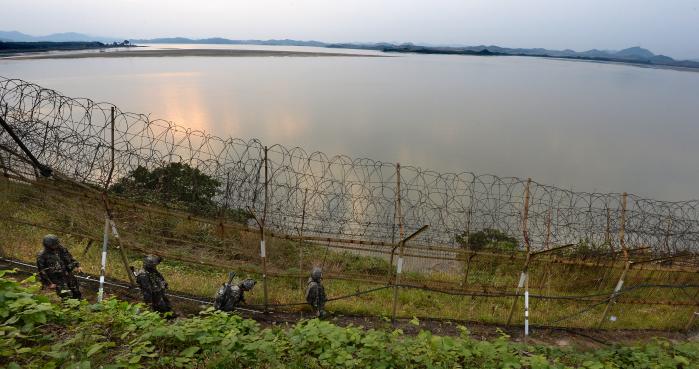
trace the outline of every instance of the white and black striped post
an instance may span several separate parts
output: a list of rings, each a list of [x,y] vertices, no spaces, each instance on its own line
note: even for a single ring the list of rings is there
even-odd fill
[[[528,285],[529,287],[528,278],[528,271],[524,275],[524,290],[525,288],[524,295],[524,341],[526,345],[527,339],[529,335],[529,292]]]
[[[109,239],[110,221],[109,216],[105,216],[105,225],[104,230],[102,251],[101,258],[101,265],[99,283],[99,287],[97,299],[98,302],[102,302],[104,295],[104,286],[106,270],[107,254],[108,245]]]

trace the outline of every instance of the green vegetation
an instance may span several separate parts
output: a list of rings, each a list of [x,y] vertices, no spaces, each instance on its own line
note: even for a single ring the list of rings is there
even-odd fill
[[[221,206],[215,202],[216,196],[220,194],[219,189],[221,182],[185,163],[169,163],[168,165],[150,170],[141,165],[120,179],[109,188],[111,193],[133,201],[148,203],[191,212],[197,214],[221,216],[238,223],[246,223],[253,216],[245,209],[229,209]]]
[[[139,268],[142,255],[155,252],[166,257],[160,268],[172,290],[204,297],[212,297],[228,272],[234,270],[242,277],[261,279],[262,265],[259,255],[259,234],[225,217],[226,226],[221,228],[218,217],[197,218],[155,205],[142,207],[143,202],[111,196],[115,219],[120,235],[119,243],[126,249],[130,264]],[[455,252],[433,253],[407,247],[406,255],[427,255],[423,257],[406,256],[401,283],[418,288],[401,288],[398,293],[397,316],[405,318],[410,317],[473,321],[504,324],[514,300],[511,296],[496,296],[502,292],[512,292],[517,284],[524,259],[522,252],[489,252],[491,246],[483,246],[483,254],[465,250],[461,259],[453,259]],[[6,257],[34,264],[44,233],[57,233],[65,245],[81,263],[85,272],[95,276],[100,272],[100,246],[104,224],[104,206],[100,195],[53,187],[48,183],[39,182],[32,186],[0,178],[0,232],[3,236],[0,252]],[[351,295],[390,284],[394,279],[395,267],[389,264],[390,246],[356,251],[337,248],[320,242],[300,242],[269,236],[267,240],[267,285],[270,305],[303,303],[305,282],[313,265],[324,266],[326,291],[331,298]],[[598,327],[605,306],[602,302],[615,287],[624,264],[607,259],[579,264],[555,262],[543,257],[534,257],[530,264],[530,293],[555,296],[592,295],[590,300],[573,300],[531,299],[530,316],[532,325],[554,325],[566,327]],[[604,329],[683,329],[694,312],[697,289],[639,288],[626,293],[611,307],[608,315],[617,320],[604,322]],[[391,288],[329,302],[328,311],[334,315],[390,316],[393,296]],[[657,270],[645,264],[628,272],[624,287],[642,284],[680,284],[697,285],[698,274],[690,271]],[[117,250],[113,246],[108,253],[107,276],[122,281],[128,280]],[[508,247],[515,245],[499,232],[483,232],[484,238]],[[261,284],[246,297],[249,304],[260,305],[264,302]],[[521,297],[512,320],[514,324],[523,324]],[[277,308],[284,311],[304,312],[305,304]],[[471,267],[467,274],[461,268],[465,259]]]
[[[510,252],[516,251],[518,247],[518,242],[516,238],[510,236],[499,230],[495,229],[486,228],[473,233],[464,232],[454,238],[461,247],[475,252],[487,250]]]
[[[233,315],[208,310],[195,317],[168,322],[143,306],[113,299],[97,304],[74,300],[59,304],[38,293],[39,288],[33,276],[19,283],[8,276],[7,271],[0,271],[0,362],[11,368],[217,368],[479,368],[663,368],[682,369],[699,368],[699,342],[676,343],[660,340],[642,345],[626,347],[619,346],[588,352],[512,343],[505,334],[492,341],[481,341],[471,338],[466,327],[460,327],[461,335],[457,337],[436,336],[424,330],[415,336],[405,336],[402,331],[365,330],[360,327],[339,327],[324,321],[308,320],[289,327],[261,328],[256,322]]]
[[[169,163],[168,165],[150,170],[140,165],[134,170],[111,186],[110,190],[116,194],[136,200],[160,204],[166,204],[171,207],[180,208],[196,212],[210,212],[216,208],[214,198],[221,183],[202,172],[198,169],[182,163]]]

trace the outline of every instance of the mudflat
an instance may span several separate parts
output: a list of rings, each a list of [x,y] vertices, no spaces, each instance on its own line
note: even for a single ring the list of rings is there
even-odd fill
[[[269,50],[242,50],[220,49],[164,49],[162,50],[127,50],[111,51],[77,52],[63,52],[40,54],[31,54],[13,55],[5,57],[4,59],[68,59],[91,58],[160,57],[267,57],[386,57],[381,55],[356,54],[348,53],[335,53],[295,51]]]

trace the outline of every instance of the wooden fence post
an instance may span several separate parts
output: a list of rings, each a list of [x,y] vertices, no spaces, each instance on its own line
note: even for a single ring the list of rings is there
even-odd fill
[[[594,240],[594,230],[593,228],[594,220],[592,208],[593,196],[592,194],[589,195],[588,216],[588,234],[587,236],[589,244],[594,248],[595,245]]]
[[[121,239],[117,230],[116,225],[114,220],[113,211],[106,192],[102,193],[102,198],[105,208],[108,222],[111,227],[111,231],[113,236],[114,236],[116,249],[119,250],[120,257],[125,271],[129,279],[131,287],[136,288],[136,281],[132,270],[129,265],[128,257],[124,248],[122,244]],[[87,252],[87,248],[86,246],[85,252]]]
[[[111,183],[115,165],[115,109],[113,105],[111,108],[111,144],[110,148],[111,154],[111,162],[107,180],[106,179],[105,191],[108,190]]]
[[[528,229],[528,217],[529,205],[530,187],[531,179],[529,178],[525,187],[524,200],[524,206],[522,212],[522,223],[523,237],[526,250],[526,257],[517,287],[516,287],[514,299],[509,314],[506,326],[510,326],[512,320],[521,289],[525,287],[525,282],[528,277],[528,269],[531,257],[529,236]]]
[[[397,218],[399,229],[399,240],[402,240],[404,236],[404,232],[402,214],[401,201],[400,172],[400,163],[396,163],[396,185],[395,208],[395,218]],[[391,252],[389,264],[393,265],[394,256],[394,252]],[[395,252],[395,246],[393,250]]]
[[[613,254],[615,250],[614,250],[611,238],[611,217],[610,210],[608,206],[604,206],[606,207],[606,219],[605,238],[605,242],[611,249],[612,254]]]
[[[672,217],[670,211],[668,211],[668,217],[667,226],[665,234],[664,242],[665,252],[666,250],[668,256],[669,256],[673,253],[672,252],[670,248],[670,241],[669,243],[670,236],[672,229]]]
[[[119,251],[120,257],[126,273],[129,279],[130,284],[134,289],[136,286],[136,281],[133,272],[129,266],[128,256],[127,256],[123,246],[118,232],[114,221],[110,216],[110,222],[112,233],[115,239],[116,243],[116,247]]]
[[[619,242],[622,249],[625,261],[629,261],[629,254],[626,246],[625,239],[626,216],[627,204],[627,194],[625,191],[622,195],[622,204],[620,224],[619,237]]]
[[[598,289],[602,288],[605,282],[611,273],[611,272],[616,261],[616,254],[613,243],[611,235],[611,211],[607,204],[605,204],[606,212],[605,244],[609,246],[610,250],[609,259],[607,264],[603,270],[597,286]]]
[[[548,250],[550,247],[551,230],[552,214],[551,208],[549,207],[547,214],[546,235],[544,247],[544,250]],[[546,269],[547,295],[550,295],[551,283],[551,279],[552,271],[551,273],[552,264],[553,263],[549,262]],[[554,262],[556,259],[555,254],[554,256]]]
[[[685,332],[690,332],[691,329],[695,322],[697,317],[699,314],[699,310],[696,309],[693,311],[687,324],[685,327]]]

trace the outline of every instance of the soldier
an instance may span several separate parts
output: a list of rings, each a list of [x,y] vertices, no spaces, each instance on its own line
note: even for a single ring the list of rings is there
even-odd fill
[[[252,290],[256,283],[256,281],[252,279],[245,279],[237,285],[233,285],[232,281],[235,274],[231,272],[229,275],[229,281],[226,283],[218,290],[214,304],[214,308],[222,311],[229,312],[233,311],[236,307],[242,303],[245,303],[244,294],[246,292]]]
[[[162,260],[159,256],[149,255],[144,258],[143,265],[143,269],[136,274],[136,280],[143,294],[144,303],[149,304],[153,310],[162,313],[171,313],[167,317],[174,317],[170,303],[166,295],[168,285],[161,273],[157,270],[157,266]]]
[[[47,234],[42,241],[44,249],[37,257],[37,265],[39,278],[44,288],[55,289],[56,293],[63,299],[70,298],[81,299],[81,295],[78,282],[73,272],[83,273],[79,263],[75,260],[67,249],[60,244],[58,237],[52,234]]]
[[[324,308],[326,301],[326,296],[324,288],[321,283],[322,277],[322,270],[318,267],[314,267],[311,273],[310,277],[308,281],[306,293],[306,298],[307,302],[311,305],[319,317],[322,318],[326,315]]]

